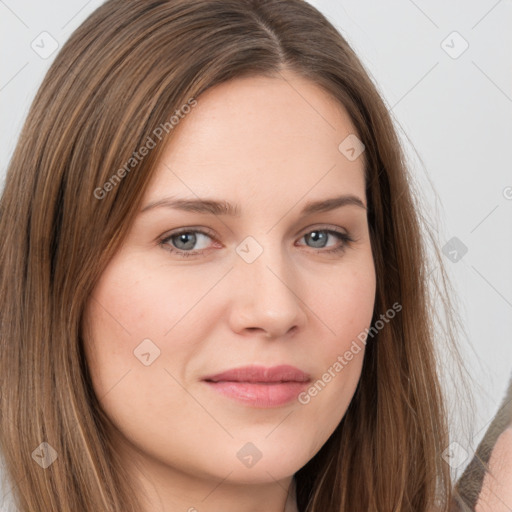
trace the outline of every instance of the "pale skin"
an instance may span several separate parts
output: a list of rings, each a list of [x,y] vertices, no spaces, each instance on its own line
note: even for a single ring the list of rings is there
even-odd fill
[[[475,512],[512,512],[512,426],[508,426],[499,437],[493,449],[489,462],[489,467],[486,473],[475,509]]]
[[[306,406],[295,400],[283,406],[268,408],[251,407],[215,392],[201,380],[204,376],[240,366],[290,364],[310,374],[315,383],[371,322],[375,298],[376,280],[367,220],[363,157],[350,161],[337,147],[348,135],[356,133],[347,111],[314,84],[288,71],[274,79],[261,77],[236,79],[205,91],[190,114],[176,127],[143,200],[142,207],[163,198],[216,199],[239,205],[239,216],[192,212],[161,206],[139,213],[122,247],[108,265],[94,289],[84,318],[90,329],[84,343],[95,392],[118,430],[118,449],[143,496],[147,511],[236,512],[296,512],[293,475],[317,453],[344,416],[360,377],[365,346]],[[301,214],[306,203],[345,195],[357,197],[363,205],[352,203],[327,211]],[[147,367],[133,353],[145,338],[161,350],[159,356]],[[256,446],[262,457],[250,468],[236,454],[249,442]],[[248,251],[263,250],[250,264],[236,250],[247,237],[254,239]],[[191,234],[187,243],[168,236],[184,227]],[[328,230],[336,230],[353,238],[349,243]],[[198,253],[186,258],[167,249]],[[343,251],[325,252],[345,244]],[[320,232],[320,239],[312,237],[312,232]],[[206,236],[192,230],[209,231]]]

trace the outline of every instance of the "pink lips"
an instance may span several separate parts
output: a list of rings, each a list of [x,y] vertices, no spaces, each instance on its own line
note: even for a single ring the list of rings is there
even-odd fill
[[[218,374],[208,376],[203,379],[209,386],[222,394],[249,405],[264,408],[277,407],[295,400],[297,396],[306,386],[310,379],[309,375],[295,367],[287,365],[281,365],[268,368],[255,365],[232,369]]]

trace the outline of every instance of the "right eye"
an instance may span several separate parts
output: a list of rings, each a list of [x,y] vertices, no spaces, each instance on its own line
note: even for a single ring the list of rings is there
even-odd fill
[[[168,235],[158,243],[166,250],[180,256],[188,257],[197,255],[203,253],[208,245],[206,239],[212,239],[212,236],[208,232],[196,229],[181,229]],[[202,246],[201,247],[194,249],[198,243]]]

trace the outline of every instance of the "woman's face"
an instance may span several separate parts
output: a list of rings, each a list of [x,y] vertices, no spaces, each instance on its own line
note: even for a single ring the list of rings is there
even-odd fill
[[[290,477],[313,457],[339,424],[353,395],[360,376],[364,352],[361,342],[355,351],[353,341],[371,322],[376,284],[367,219],[363,160],[348,113],[314,84],[288,72],[275,79],[254,77],[233,80],[206,91],[176,128],[144,198],[141,210],[120,250],[105,269],[87,306],[85,348],[96,395],[121,435],[125,450],[155,475],[203,478],[217,482],[262,483]],[[204,379],[230,370],[253,365],[268,368],[290,365],[297,370],[233,372],[208,382]],[[236,216],[213,208],[213,200],[236,207]]]

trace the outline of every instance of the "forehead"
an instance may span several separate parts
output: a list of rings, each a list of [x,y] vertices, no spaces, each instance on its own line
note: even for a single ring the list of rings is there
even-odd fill
[[[355,129],[349,115],[343,106],[315,84],[294,74],[284,72],[274,78],[260,76],[238,78],[211,88],[197,98],[198,105],[181,120],[164,150],[147,193],[147,198],[154,198],[161,192],[169,191],[199,196],[236,194],[241,201],[248,201],[263,191],[272,195],[279,192],[280,197],[298,200],[298,194],[305,194],[314,189],[320,194],[333,192],[333,187],[340,192],[364,193],[364,166],[363,157],[350,161],[338,147],[346,138],[355,134]]]

